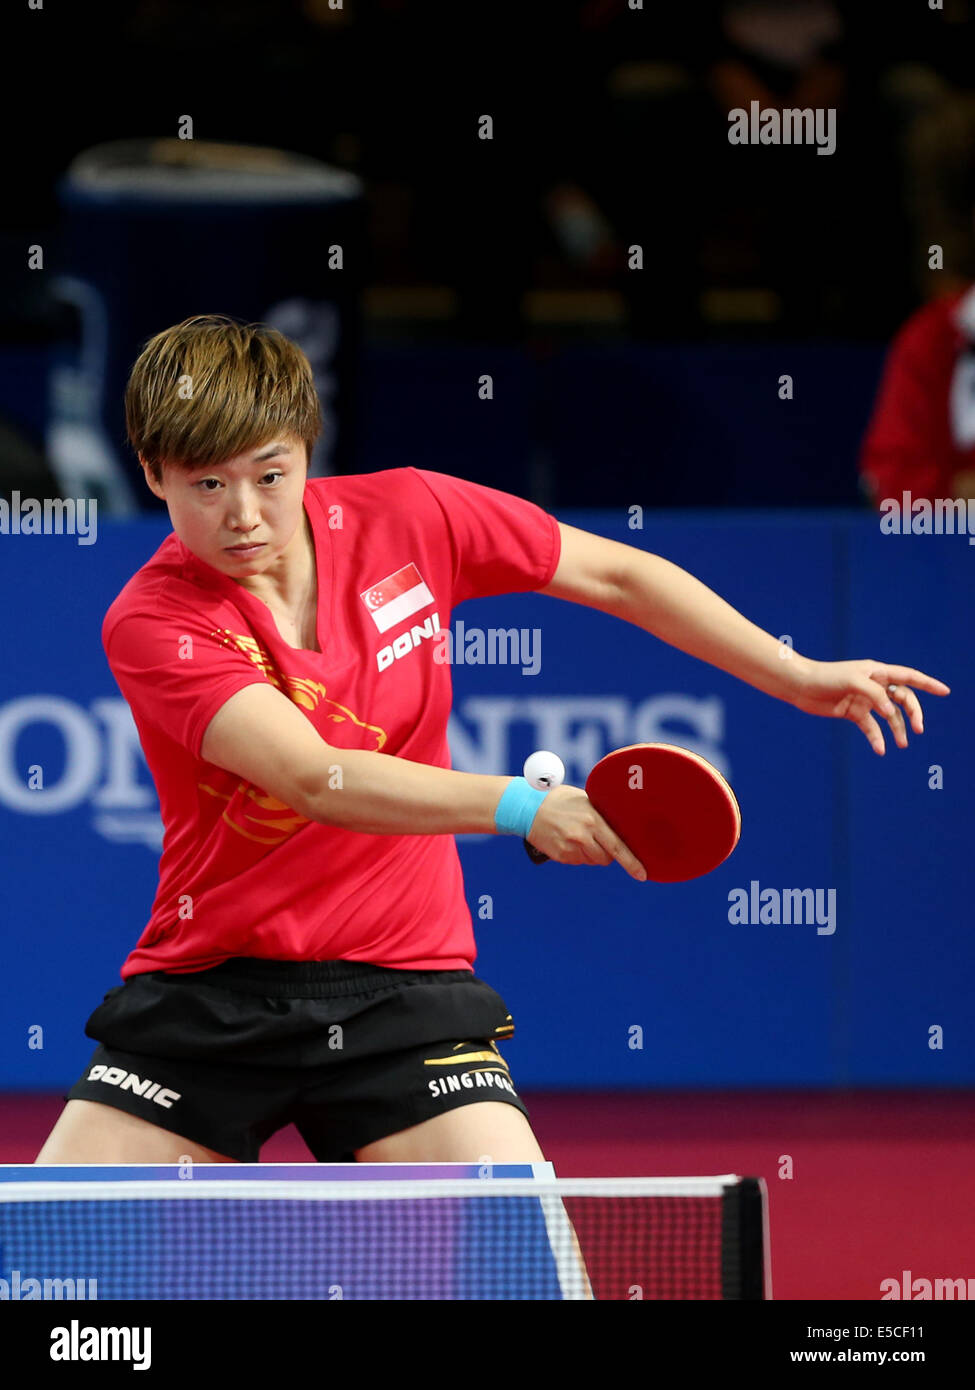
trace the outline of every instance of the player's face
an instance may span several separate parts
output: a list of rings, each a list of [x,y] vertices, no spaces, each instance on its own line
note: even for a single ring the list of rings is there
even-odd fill
[[[207,564],[237,579],[260,574],[275,564],[296,537],[303,514],[302,503],[307,471],[305,445],[287,437],[245,452],[230,461],[188,471],[164,466],[162,490],[156,494],[164,497],[175,532],[190,551]]]

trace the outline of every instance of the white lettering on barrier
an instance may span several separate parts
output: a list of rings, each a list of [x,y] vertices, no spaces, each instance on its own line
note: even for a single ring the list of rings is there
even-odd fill
[[[122,698],[98,698],[87,708],[59,695],[35,694],[0,703],[0,807],[26,815],[61,815],[87,803],[93,814],[93,829],[107,840],[142,843],[157,854],[162,844],[157,802],[129,707]],[[727,778],[732,774],[722,746],[725,735],[725,704],[719,696],[698,697],[666,691],[635,703],[622,696],[535,695],[528,697],[475,695],[459,701],[449,718],[448,740],[455,770],[496,774],[512,767],[516,735],[529,725],[533,746],[557,749],[566,766],[568,782],[582,786],[591,767],[608,751],[635,742],[673,742],[707,758]],[[31,725],[48,725],[62,738],[65,759],[59,776],[45,776],[43,787],[32,791],[18,770],[17,742]],[[439,629],[432,620],[402,635],[408,650]]]

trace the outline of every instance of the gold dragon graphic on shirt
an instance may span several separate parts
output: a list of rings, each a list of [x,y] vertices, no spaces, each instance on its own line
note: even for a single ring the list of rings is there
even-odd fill
[[[254,639],[227,629],[218,629],[209,634],[218,641],[245,654],[260,669],[270,682],[304,710],[313,711],[324,705],[324,717],[335,725],[340,745],[380,751],[388,739],[386,731],[362,720],[351,710],[328,697],[325,685],[317,681],[288,675],[280,671],[267,651]],[[221,817],[227,826],[246,839],[266,845],[279,845],[310,820],[248,781],[240,781],[230,794],[203,781],[197,783],[201,790],[228,803]],[[357,743],[345,744],[340,740],[351,735],[359,739]]]

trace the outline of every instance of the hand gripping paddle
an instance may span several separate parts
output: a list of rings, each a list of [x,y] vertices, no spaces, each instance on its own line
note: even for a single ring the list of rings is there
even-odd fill
[[[591,803],[645,867],[649,880],[661,883],[686,881],[710,873],[732,854],[740,837],[741,817],[737,799],[723,776],[704,758],[681,747],[658,743],[642,743],[617,749],[600,760],[591,771],[584,786]],[[525,840],[525,848],[534,862],[543,863],[549,858]]]

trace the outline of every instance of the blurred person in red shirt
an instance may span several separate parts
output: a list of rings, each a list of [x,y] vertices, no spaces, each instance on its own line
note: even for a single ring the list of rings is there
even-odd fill
[[[937,277],[939,293],[907,319],[891,345],[860,457],[861,486],[874,505],[908,491],[916,498],[975,498],[975,96],[951,96],[920,123],[908,145],[907,174],[915,199],[917,231],[916,264],[929,266],[928,277]]]
[[[861,456],[860,473],[867,494],[875,504],[908,491],[916,498],[975,498],[975,284],[941,297],[919,309],[900,330],[891,347]]]

